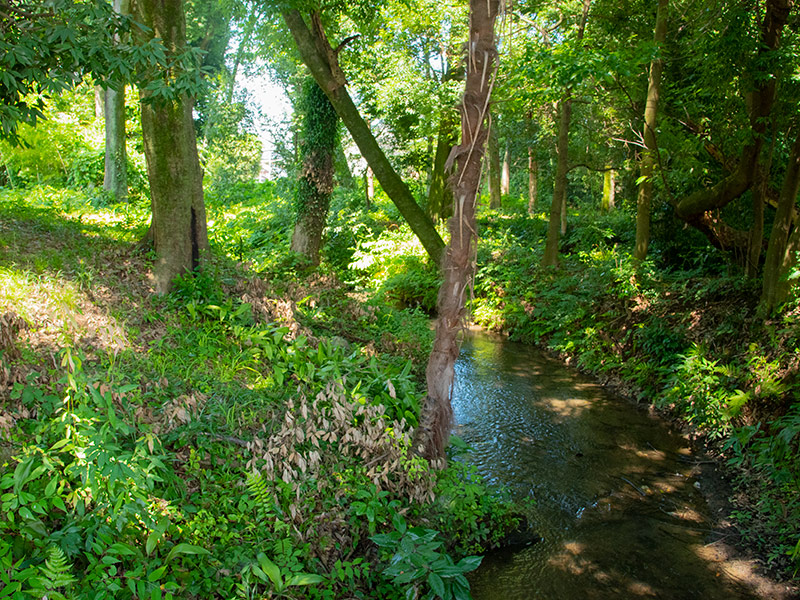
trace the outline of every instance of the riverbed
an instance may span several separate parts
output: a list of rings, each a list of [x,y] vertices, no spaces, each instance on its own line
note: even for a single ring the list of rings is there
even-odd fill
[[[732,560],[725,533],[704,499],[699,464],[684,436],[641,407],[607,392],[597,383],[538,350],[489,333],[469,331],[456,366],[456,384],[453,401],[457,433],[471,448],[463,459],[473,463],[488,482],[507,489],[516,500],[533,499],[534,505],[527,510],[532,534],[530,543],[490,553],[470,579],[475,600],[555,599],[569,600],[645,598],[723,600],[775,597],[779,590],[754,574],[749,562]]]

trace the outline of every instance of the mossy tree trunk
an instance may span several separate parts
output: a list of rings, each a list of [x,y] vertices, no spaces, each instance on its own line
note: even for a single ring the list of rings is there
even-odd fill
[[[496,130],[493,126],[489,132],[488,145],[488,154],[489,174],[488,183],[490,199],[490,208],[495,209],[500,209],[502,200],[501,193],[501,167]]]
[[[319,265],[322,234],[326,223],[330,199],[334,186],[335,165],[334,160],[338,139],[338,117],[326,95],[313,79],[309,78],[304,84],[302,105],[303,115],[303,130],[301,146],[302,162],[296,196],[296,205],[297,215],[290,249],[305,256],[313,266]]]
[[[604,211],[608,212],[615,208],[615,199],[616,177],[616,171],[610,167],[603,172],[603,187],[601,207]]]
[[[533,215],[537,208],[538,186],[539,168],[539,164],[532,146],[528,146],[528,192],[529,196],[528,209],[528,214]]]
[[[151,197],[152,219],[149,233],[156,255],[153,273],[156,293],[162,294],[168,292],[175,278],[197,269],[209,249],[202,183],[202,171],[199,163],[192,112],[192,100],[183,94],[174,100],[154,99],[145,87],[140,92],[143,139]],[[137,19],[148,27],[150,38],[160,38],[169,53],[180,54],[185,50],[185,20],[182,0],[135,0],[132,8]]]
[[[428,213],[434,221],[444,220],[450,217],[453,211],[453,198],[452,191],[448,183],[448,174],[445,168],[446,161],[453,147],[457,141],[457,112],[448,106],[442,112],[432,170],[430,186],[428,197]]]
[[[415,434],[414,448],[424,456],[432,460],[444,459],[452,418],[451,395],[454,378],[454,366],[459,352],[458,335],[464,324],[465,303],[474,271],[477,240],[475,213],[481,176],[483,154],[488,132],[486,124],[490,96],[494,81],[496,58],[494,24],[498,9],[498,0],[470,0],[470,34],[465,91],[461,106],[461,142],[452,154],[458,167],[452,181],[455,200],[454,215],[449,222],[450,238],[442,264],[444,280],[440,289],[437,304],[438,313],[434,345],[426,370],[427,394],[422,407],[419,426]]]

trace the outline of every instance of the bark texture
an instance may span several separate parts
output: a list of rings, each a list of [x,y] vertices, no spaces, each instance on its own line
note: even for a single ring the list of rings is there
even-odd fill
[[[796,203],[800,186],[800,133],[798,133],[792,147],[777,207],[764,265],[761,307],[767,313],[771,312],[786,300],[790,289],[790,283],[786,277],[795,260],[797,247],[800,240]]]
[[[105,149],[103,189],[111,193],[116,201],[124,201],[128,198],[126,141],[125,122],[125,87],[121,85],[119,90],[108,89],[105,93]]]
[[[199,266],[208,248],[207,228],[202,185],[202,172],[198,158],[191,99],[184,95],[173,101],[153,101],[145,88],[140,91],[143,140],[151,195],[152,217],[150,232],[156,255],[153,271],[156,292],[160,294],[168,292],[176,276],[191,272]],[[168,51],[178,53],[185,48],[185,22],[182,0],[136,0],[132,7],[138,20],[150,28],[150,35],[161,39]]]
[[[427,366],[426,375],[428,393],[424,401],[415,440],[415,448],[424,456],[432,460],[443,459],[452,421],[451,394],[454,377],[454,366],[459,350],[457,336],[462,329],[465,313],[465,302],[472,278],[477,239],[475,213],[480,182],[482,157],[487,135],[486,121],[494,78],[496,59],[494,24],[498,9],[498,0],[470,0],[470,37],[465,90],[461,108],[462,132],[460,145],[454,148],[450,158],[458,164],[452,183],[455,200],[454,215],[449,222],[450,238],[443,261],[443,281],[437,301],[438,314],[434,346]]]
[[[653,176],[655,167],[657,147],[656,142],[656,126],[662,74],[663,70],[663,59],[659,58],[651,62],[649,76],[644,118],[644,137],[645,149],[642,156],[640,166],[640,181],[637,200],[636,235],[634,254],[634,259],[638,261],[644,260],[647,254],[650,238],[651,207],[653,191]],[[657,45],[663,44],[666,39],[668,4],[668,0],[659,0],[657,10],[654,40]]]
[[[302,59],[319,85],[324,91],[384,190],[395,205],[434,262],[440,264],[444,244],[429,216],[420,208],[408,187],[391,165],[355,105],[346,88],[346,81],[338,61],[338,51],[332,48],[325,34],[319,16],[312,12],[310,29],[299,10],[288,9],[281,12],[284,20],[292,34]]]

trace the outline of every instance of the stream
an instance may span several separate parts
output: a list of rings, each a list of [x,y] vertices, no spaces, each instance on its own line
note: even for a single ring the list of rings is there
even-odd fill
[[[716,546],[724,541],[724,535],[715,532],[697,477],[699,469],[686,440],[666,424],[630,402],[608,393],[597,383],[530,346],[509,342],[503,337],[479,331],[469,331],[456,366],[456,383],[453,400],[457,433],[471,448],[464,459],[474,464],[488,482],[507,488],[515,499],[535,499],[528,520],[539,541],[490,553],[470,578],[474,600],[548,599],[553,600],[635,599],[639,598],[729,600],[761,597],[750,582],[728,569]]]

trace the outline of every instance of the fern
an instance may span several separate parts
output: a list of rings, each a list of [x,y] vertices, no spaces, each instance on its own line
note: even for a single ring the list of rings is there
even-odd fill
[[[246,485],[247,489],[254,503],[254,509],[258,520],[264,522],[272,519],[275,515],[273,509],[275,505],[275,500],[272,492],[270,486],[271,481],[266,478],[260,473],[252,473],[247,476]]]
[[[39,571],[40,577],[39,581],[41,590],[36,590],[37,593],[42,592],[47,592],[50,599],[65,598],[62,594],[54,591],[58,588],[65,588],[77,580],[70,573],[72,566],[66,557],[62,549],[57,546],[51,546],[48,551],[48,555],[43,566],[39,566]]]

